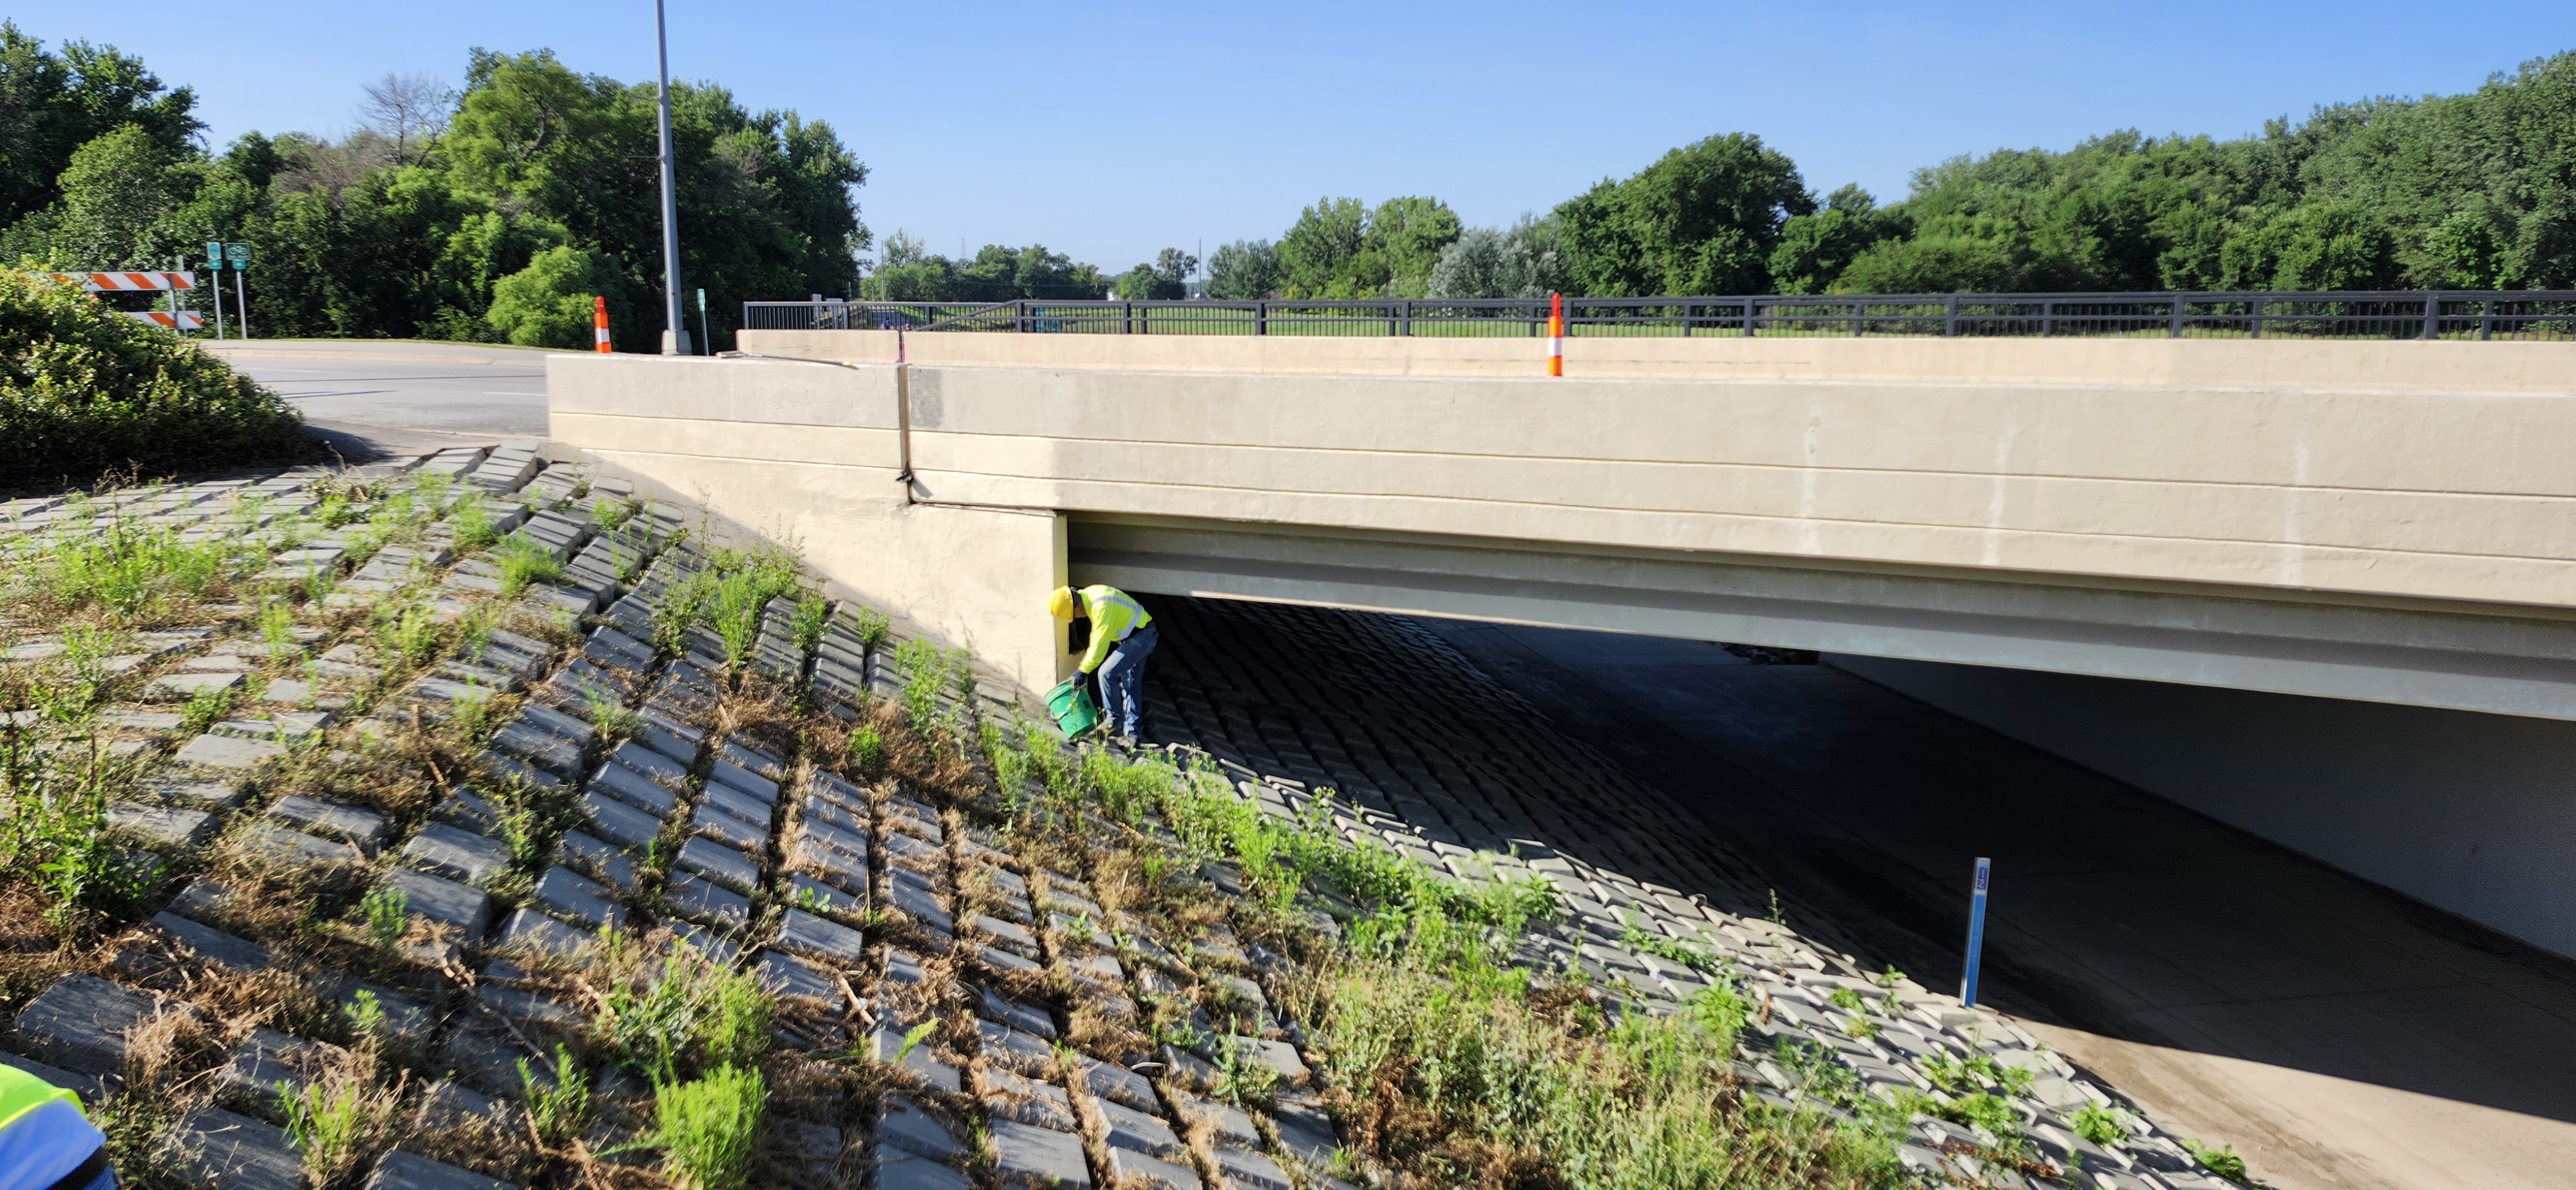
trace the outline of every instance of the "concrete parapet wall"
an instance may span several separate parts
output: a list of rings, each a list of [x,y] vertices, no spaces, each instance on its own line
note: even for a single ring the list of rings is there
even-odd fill
[[[1645,378],[2092,384],[2423,391],[2576,392],[2576,344],[2545,342],[2122,338],[1746,337],[1715,334],[1690,337],[1573,337],[1564,344],[1570,379]],[[1536,377],[1545,371],[1545,339],[1519,336],[1482,338],[1199,335],[957,333],[909,333],[903,343],[908,360],[918,365],[1303,374]],[[893,361],[898,350],[894,331],[741,331],[743,351],[871,363]]]

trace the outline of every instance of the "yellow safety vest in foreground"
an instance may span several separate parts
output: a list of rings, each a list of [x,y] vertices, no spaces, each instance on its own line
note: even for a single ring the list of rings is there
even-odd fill
[[[78,1169],[103,1146],[105,1138],[83,1115],[77,1095],[15,1068],[0,1065],[0,1190],[45,1190]]]
[[[1115,588],[1104,585],[1091,585],[1077,592],[1091,627],[1089,645],[1079,667],[1082,673],[1092,673],[1105,661],[1115,642],[1123,640],[1136,629],[1151,625],[1151,614],[1129,596]]]

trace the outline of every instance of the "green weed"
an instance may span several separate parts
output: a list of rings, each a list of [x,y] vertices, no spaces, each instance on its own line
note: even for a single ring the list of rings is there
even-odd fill
[[[793,639],[800,655],[813,653],[827,626],[830,608],[829,603],[817,595],[798,600],[793,616]]]
[[[600,534],[610,533],[626,520],[631,506],[625,501],[609,497],[603,497],[590,504],[590,514],[594,529]]]
[[[549,549],[533,541],[518,536],[500,543],[490,551],[490,557],[501,571],[501,595],[506,599],[515,599],[523,595],[532,583],[557,583],[563,578],[564,564]]]
[[[864,606],[850,606],[856,632],[864,648],[873,650],[881,646],[890,633],[890,619],[885,615]]]
[[[399,958],[408,922],[407,894],[398,889],[387,887],[369,893],[361,903],[366,941],[381,961],[389,964]]]
[[[880,730],[874,723],[863,722],[850,732],[847,739],[846,754],[850,765],[858,772],[872,777],[880,771],[885,755],[884,741]]]
[[[468,491],[446,509],[446,519],[451,528],[455,545],[460,550],[479,549],[493,544],[498,535],[491,513],[481,493]]]
[[[581,1136],[590,1112],[591,1087],[585,1074],[566,1046],[557,1045],[551,1077],[541,1076],[524,1057],[515,1062],[521,1083],[523,1105],[540,1143],[549,1148],[561,1148]]]
[[[398,658],[402,663],[416,665],[426,662],[437,652],[440,642],[438,625],[428,607],[388,603],[379,606],[375,628],[380,648],[389,658]]]
[[[2128,1139],[2130,1135],[2125,1113],[2107,1104],[2089,1102],[2076,1109],[2070,1120],[2074,1133],[2097,1146],[2108,1149]]]
[[[591,690],[584,693],[586,717],[603,739],[603,746],[611,746],[617,741],[636,738],[642,734],[646,725],[641,714],[618,701],[614,696],[601,691]]]
[[[256,636],[266,648],[272,661],[282,663],[297,655],[302,650],[293,635],[294,615],[292,606],[285,601],[272,599],[263,603],[256,619]]]
[[[61,535],[33,569],[33,583],[62,611],[95,606],[123,619],[137,617],[172,598],[199,599],[211,594],[231,575],[236,546],[222,539],[183,544],[175,528],[145,526],[119,518],[92,535]]]
[[[700,1079],[684,1082],[661,1082],[656,1086],[654,1147],[663,1150],[665,1171],[681,1190],[741,1190],[748,1182],[768,1093],[759,1069],[727,1064],[716,1068]]]
[[[363,1039],[381,1037],[386,1021],[382,1006],[374,992],[360,988],[354,995],[351,1003],[343,1006],[342,1012],[353,1036]]]
[[[356,1077],[340,1074],[309,1083],[299,1094],[289,1082],[277,1084],[278,1105],[289,1135],[313,1186],[330,1186],[349,1176],[383,1144],[392,1109],[391,1097],[375,1090]]]
[[[605,949],[596,967],[606,986],[590,1028],[594,1041],[623,1065],[640,1073],[668,1072],[691,1073],[726,1065],[747,1066],[756,1062],[768,1045],[770,1000],[753,975],[731,969],[690,947],[680,946],[659,960],[650,960],[622,941]]]
[[[181,709],[181,725],[183,732],[191,735],[204,733],[231,713],[238,699],[238,687],[205,688],[190,696]]]
[[[2212,1172],[2239,1183],[2250,1183],[2250,1172],[2243,1158],[2233,1150],[2232,1145],[2212,1146],[2196,1139],[2184,1138],[2181,1143],[2197,1162]]]

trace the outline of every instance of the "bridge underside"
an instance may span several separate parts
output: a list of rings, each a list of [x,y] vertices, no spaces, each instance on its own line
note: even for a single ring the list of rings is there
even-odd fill
[[[1743,643],[1870,657],[1944,662],[2576,720],[2576,619],[2537,608],[2518,614],[2463,610],[2433,602],[2307,600],[2246,588],[2101,582],[2075,577],[1950,572],[1708,552],[1569,548],[1498,539],[1304,529],[1281,525],[1074,514],[1066,532],[1072,578],[1146,592],[1291,603]]]

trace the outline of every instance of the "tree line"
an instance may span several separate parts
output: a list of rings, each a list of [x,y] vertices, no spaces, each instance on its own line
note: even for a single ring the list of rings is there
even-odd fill
[[[820,294],[937,301],[1182,297],[1199,277],[1209,298],[1515,297],[1930,292],[2576,288],[2576,51],[2529,63],[2466,94],[2339,103],[2238,139],[2116,131],[2064,150],[2004,150],[1918,169],[1905,198],[1888,204],[1852,184],[1818,195],[1789,156],[1745,132],[1710,136],[1503,227],[1468,227],[1437,197],[1319,198],[1276,238],[1234,240],[1200,259],[1175,247],[1117,274],[1035,244],[946,258],[899,230],[862,280],[872,242],[853,196],[869,173],[827,124],[783,111],[748,112],[716,84],[674,84],[674,140],[684,285],[704,288],[714,343],[728,346],[743,301]],[[192,90],[166,87],[135,58],[75,41],[54,52],[0,21],[0,257],[84,268],[167,268],[220,239],[255,245],[251,318],[259,334],[470,339],[579,347],[589,341],[589,294],[606,295],[621,348],[655,349],[662,287],[653,87],[573,72],[547,51],[470,54],[462,88],[391,75],[367,90],[363,127],[343,137],[246,134],[218,154],[201,147]]]
[[[1371,207],[1354,198],[1328,198],[1306,208],[1277,239],[1232,241],[1209,254],[1206,292],[1211,298],[1488,297],[1974,292],[2576,288],[2576,53],[2563,53],[2496,76],[2470,94],[2414,99],[2382,98],[2318,108],[2303,122],[2269,121],[2261,134],[2232,140],[2113,132],[2060,151],[2028,149],[1957,158],[1916,171],[1905,199],[1884,205],[1855,185],[1816,195],[1788,156],[1743,133],[1709,137],[1504,228],[1468,228],[1437,198],[1403,197]]]
[[[265,336],[436,338],[574,347],[590,343],[592,294],[607,298],[618,348],[658,351],[663,295],[655,87],[573,72],[550,52],[471,52],[461,90],[427,78],[391,76],[367,88],[363,127],[343,137],[245,134],[218,154],[201,147],[191,88],[167,88],[135,57],[74,41],[56,52],[0,21],[0,258],[82,269],[200,267],[207,241],[246,241],[255,248],[248,286],[252,332]],[[852,195],[868,173],[827,124],[784,111],[748,112],[721,86],[673,83],[673,147],[684,287],[703,290],[714,343],[728,346],[744,299],[855,291],[858,256],[871,242]]]

